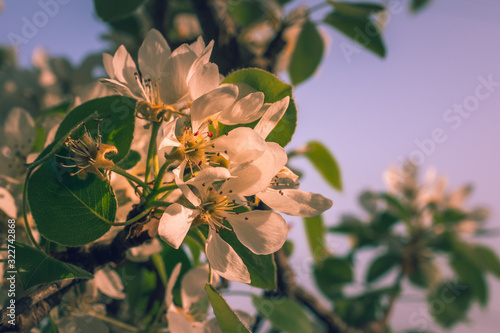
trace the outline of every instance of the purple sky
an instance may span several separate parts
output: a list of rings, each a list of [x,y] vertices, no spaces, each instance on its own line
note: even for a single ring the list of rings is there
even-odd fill
[[[382,173],[391,164],[401,165],[399,159],[410,155],[423,159],[423,168],[435,166],[439,173],[447,175],[451,188],[470,182],[476,187],[469,204],[482,204],[492,209],[489,227],[500,227],[498,209],[500,178],[498,174],[500,131],[500,46],[498,36],[500,29],[500,3],[495,0],[435,0],[429,9],[418,15],[410,15],[405,5],[395,6],[384,35],[388,50],[387,58],[383,60],[363,50],[346,57],[342,49],[357,47],[338,33],[326,28],[333,40],[325,60],[316,76],[294,90],[299,112],[299,121],[296,135],[288,148],[298,147],[310,140],[320,140],[329,146],[341,165],[345,190],[341,195],[323,184],[319,176],[309,168],[306,161],[298,160],[292,163],[309,171],[302,183],[303,189],[322,193],[334,200],[334,207],[325,214],[327,224],[335,224],[342,213],[360,212],[356,198],[362,189],[383,190]],[[21,47],[19,55],[22,65],[29,65],[33,47],[42,46],[54,55],[70,57],[74,63],[81,61],[87,52],[103,50],[107,45],[98,38],[107,28],[94,17],[91,1],[73,1],[59,6],[58,12]],[[25,20],[31,20],[42,9],[37,1],[23,2],[6,0],[0,16],[0,44],[9,43],[8,33],[20,34]],[[500,283],[491,279],[491,303],[486,311],[473,310],[473,323],[461,326],[453,332],[467,332],[475,329],[487,333],[496,332],[500,324]],[[302,233],[301,220],[293,217],[289,219],[293,227],[290,237],[296,241],[296,253],[293,259],[296,266],[308,262],[309,257]],[[411,328],[410,316],[425,305],[421,303],[405,301],[397,307],[392,320],[396,329]],[[432,132],[440,131],[439,142],[434,142],[434,150],[427,155],[415,142],[427,142],[426,147],[431,149]],[[335,248],[345,248],[345,240],[331,238]],[[485,239],[500,252],[497,238]],[[465,104],[461,115],[452,111],[461,105]],[[424,298],[418,291],[411,291],[412,296]],[[309,278],[303,278],[304,285],[312,283]],[[494,82],[485,85],[484,80]],[[418,314],[416,318],[425,318]]]

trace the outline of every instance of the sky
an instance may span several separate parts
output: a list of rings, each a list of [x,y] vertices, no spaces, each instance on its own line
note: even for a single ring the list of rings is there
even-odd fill
[[[495,0],[435,0],[428,9],[417,15],[410,14],[405,1],[393,0],[384,37],[388,52],[385,60],[361,49],[338,33],[323,27],[332,41],[320,69],[312,79],[295,88],[294,94],[299,112],[298,128],[288,149],[297,148],[311,140],[320,140],[328,146],[339,162],[343,173],[344,190],[341,194],[328,187],[303,159],[292,160],[292,165],[307,170],[301,189],[322,193],[334,201],[334,207],[324,214],[327,225],[334,225],[343,213],[361,213],[356,197],[363,189],[384,190],[382,174],[391,165],[401,165],[401,159],[412,156],[422,163],[422,168],[435,167],[439,174],[447,175],[451,189],[470,182],[474,187],[469,206],[482,205],[493,210],[488,223],[489,228],[500,227],[498,204],[499,199],[500,177],[498,173],[500,132],[500,45],[498,37],[500,30],[500,3]],[[33,48],[43,46],[51,55],[68,57],[76,64],[89,52],[104,50],[107,44],[98,38],[107,29],[94,15],[91,1],[60,0],[57,12],[19,48],[20,64],[30,66]],[[9,44],[9,33],[21,34],[24,25],[42,10],[41,2],[5,0],[0,15],[0,44]],[[477,329],[486,333],[496,332],[500,324],[500,283],[490,279],[492,301],[486,310],[474,309],[471,322],[456,328],[453,332],[469,332]],[[392,317],[395,329],[412,328],[412,318],[426,318],[420,311],[424,303],[403,300]],[[289,236],[297,242],[292,264],[299,266],[310,261],[300,219],[292,217],[287,220],[293,226]],[[339,238],[330,238],[334,250],[345,251],[346,241]],[[500,252],[497,237],[483,240]],[[302,276],[300,282],[306,286],[314,283],[306,276]],[[424,295],[413,289],[411,297],[424,299]],[[312,5],[320,1],[299,1],[295,4]]]

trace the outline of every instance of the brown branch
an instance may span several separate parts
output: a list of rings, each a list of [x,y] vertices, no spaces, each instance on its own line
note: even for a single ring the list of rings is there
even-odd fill
[[[277,265],[278,275],[278,289],[283,292],[286,296],[299,302],[305,306],[319,319],[326,325],[329,333],[362,333],[363,331],[355,328],[349,327],[337,313],[326,307],[314,296],[297,284],[295,279],[295,275],[283,250],[279,250],[275,255],[275,260]]]
[[[87,249],[83,247],[75,248],[69,248],[64,252],[56,253],[52,255],[56,259],[79,266],[88,271],[93,272],[102,265],[113,262],[118,263],[123,260],[128,249],[140,245],[155,236],[154,231],[157,227],[158,220],[152,217],[151,220],[144,222],[139,221],[122,229],[110,243],[97,243]],[[63,280],[43,285],[27,295],[16,301],[16,325],[13,326],[8,323],[9,320],[7,308],[0,310],[0,332],[25,332],[39,324],[42,319],[46,317],[54,306],[58,305],[64,295],[79,280]],[[128,214],[130,219],[139,211],[137,209]]]

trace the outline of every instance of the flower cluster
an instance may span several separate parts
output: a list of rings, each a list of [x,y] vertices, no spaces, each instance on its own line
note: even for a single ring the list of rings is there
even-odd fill
[[[160,136],[157,140],[158,156],[163,156],[173,174],[173,182],[181,191],[180,199],[167,206],[160,219],[158,233],[161,238],[174,248],[179,248],[190,229],[204,225],[208,226],[205,247],[206,256],[212,269],[226,279],[247,283],[251,282],[250,274],[244,262],[232,247],[221,237],[221,229],[233,232],[241,243],[254,253],[260,255],[270,254],[280,249],[287,238],[288,228],[284,218],[277,211],[298,216],[315,216],[331,207],[332,202],[318,194],[298,190],[298,177],[286,167],[287,155],[282,146],[265,140],[287,110],[290,100],[288,96],[273,103],[265,103],[265,94],[244,83],[222,84],[217,65],[208,61],[213,47],[213,41],[206,46],[201,38],[190,45],[184,44],[172,51],[159,31],[151,30],[138,51],[138,68],[123,45],[113,55],[104,54],[104,65],[110,78],[101,80],[119,93],[136,99],[136,116],[155,124],[161,123]],[[230,131],[222,130],[223,126],[232,126]],[[256,207],[268,207],[263,210]]]

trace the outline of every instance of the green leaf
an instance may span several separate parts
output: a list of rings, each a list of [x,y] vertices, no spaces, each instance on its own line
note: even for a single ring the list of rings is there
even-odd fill
[[[360,3],[352,2],[341,2],[331,0],[326,2],[330,3],[338,12],[346,15],[355,16],[368,16],[371,14],[382,11],[386,8],[379,4],[375,3],[371,3],[359,2]]]
[[[387,205],[387,209],[398,217],[403,220],[407,218],[411,217],[411,213],[410,209],[403,204],[396,196],[391,195],[387,193],[380,193],[379,195],[381,199],[385,201]]]
[[[307,150],[305,154],[304,154],[324,179],[335,189],[341,192],[343,188],[340,168],[335,158],[323,144],[317,141],[312,141],[307,144]]]
[[[490,248],[482,245],[476,245],[473,249],[474,256],[476,257],[476,262],[483,270],[487,270],[493,274],[498,278],[500,278],[500,261],[498,257],[494,251]]]
[[[89,130],[93,136],[101,135],[102,143],[114,145],[119,151],[116,155],[111,156],[111,160],[117,163],[123,159],[128,153],[133,137],[135,118],[135,100],[131,98],[116,95],[96,99],[86,102],[73,109],[66,117],[60,125],[56,133],[54,141],[57,141],[68,133],[73,128],[77,126],[87,117],[97,110],[97,120],[89,121],[84,125]],[[81,137],[84,133],[84,129],[82,125],[81,128],[74,133],[73,137]]]
[[[326,230],[323,221],[322,215],[311,217],[307,217],[303,218],[304,223],[304,227],[308,241],[309,246],[311,253],[313,257],[316,262],[322,261],[325,257],[329,255],[328,248],[325,243],[325,232]]]
[[[263,70],[255,68],[250,68],[237,71],[226,77],[223,83],[233,83],[242,82],[265,94],[265,103],[273,103],[287,96],[290,96],[290,103],[285,113],[282,118],[268,136],[265,141],[275,142],[284,147],[289,143],[295,131],[297,120],[297,111],[292,94],[292,86],[282,82],[279,78],[272,74]],[[236,126],[222,126],[222,133],[227,133]],[[253,128],[257,122],[247,125]]]
[[[259,3],[255,1],[244,0],[242,1],[238,1],[228,4],[227,8],[230,14],[239,24],[243,26],[247,26],[259,20],[264,14],[264,12]]]
[[[24,288],[28,289],[39,284],[48,283],[65,279],[71,279],[75,278],[84,279],[91,279],[94,277],[90,273],[78,267],[55,259],[36,249],[19,242],[15,242],[15,248],[17,257],[16,266],[18,273],[18,275]]]
[[[288,71],[292,84],[297,85],[308,79],[314,74],[322,59],[324,51],[324,42],[315,24],[308,20],[303,24],[294,50],[289,64]]]
[[[460,222],[467,218],[467,214],[461,211],[454,209],[449,208],[441,212],[436,212],[434,215],[434,222],[436,223],[451,224]]]
[[[373,282],[381,277],[385,274],[400,262],[400,256],[393,253],[385,253],[372,261],[367,272],[366,281],[369,283]]]
[[[280,298],[260,297],[252,294],[252,301],[259,313],[270,321],[273,327],[288,333],[302,333],[313,332],[313,327],[303,308],[296,302],[287,298],[282,297]]]
[[[354,278],[351,262],[345,258],[329,257],[319,264],[314,266],[314,274],[317,286],[325,295],[331,299],[334,299],[340,295],[344,284],[352,282]]]
[[[419,261],[413,262],[412,269],[409,275],[409,279],[412,284],[418,287],[422,288],[426,288],[430,286],[435,282],[438,277],[438,269],[432,260],[424,259]]]
[[[427,300],[429,304],[429,309],[431,314],[440,325],[446,328],[450,328],[457,323],[461,321],[466,321],[466,314],[470,306],[472,298],[472,292],[467,286],[458,282],[446,281],[442,283],[429,294]]]
[[[110,225],[115,219],[117,205],[116,200],[108,183],[91,174],[84,181],[74,176],[70,176],[68,169],[61,166],[53,158],[34,172],[28,183],[28,201],[39,232],[46,238],[60,244],[70,246],[78,246],[86,244],[99,238],[110,229]]]
[[[125,170],[129,170],[130,169],[137,165],[141,158],[141,156],[138,152],[134,150],[130,150],[129,152],[122,161],[120,161],[117,165],[121,168]]]
[[[412,0],[410,6],[411,11],[415,13],[420,11],[426,7],[432,1],[430,0]]]
[[[207,293],[213,308],[216,318],[223,333],[242,332],[251,332],[244,325],[240,320],[236,314],[229,306],[220,293],[210,284],[206,284],[205,289]]]
[[[372,226],[374,231],[379,232],[377,233],[385,234],[391,230],[391,227],[399,221],[399,219],[390,213],[385,211],[382,212],[377,214],[376,215],[371,223]]]
[[[450,265],[459,277],[459,281],[462,281],[471,287],[471,291],[476,298],[477,298],[481,305],[485,306],[488,300],[488,296],[487,285],[484,276],[479,268],[473,263],[461,257],[455,256],[450,260]]]
[[[221,229],[219,233],[223,240],[229,244],[241,258],[249,271],[251,280],[250,285],[256,287],[264,289],[276,289],[276,268],[273,256],[272,254],[268,255],[257,255],[243,245],[239,241],[234,233],[224,229]]]
[[[346,15],[339,12],[331,12],[324,18],[324,22],[341,32],[354,41],[379,56],[383,58],[386,56],[386,49],[380,32],[375,23],[368,17],[359,17]]]
[[[142,0],[94,0],[94,5],[97,15],[103,20],[107,22],[121,19],[131,15],[144,1]]]

